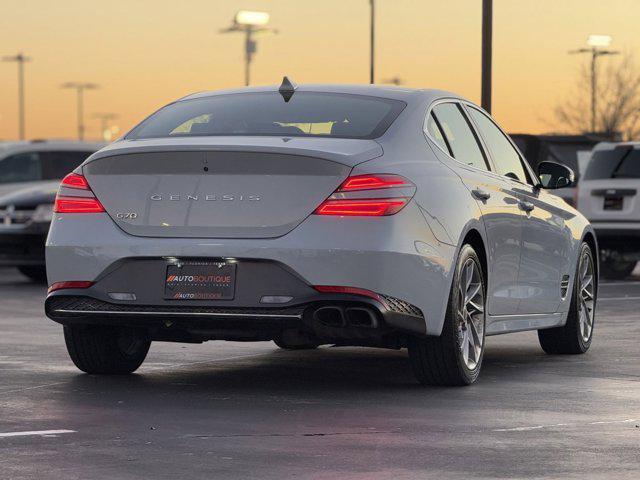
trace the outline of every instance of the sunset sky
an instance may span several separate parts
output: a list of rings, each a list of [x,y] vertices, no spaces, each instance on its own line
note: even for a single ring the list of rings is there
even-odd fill
[[[299,83],[368,83],[368,0],[127,0],[2,0],[0,7],[0,55],[12,55],[21,50],[33,58],[26,71],[27,138],[72,137],[76,136],[75,93],[58,88],[64,81],[89,81],[101,84],[101,89],[86,94],[87,137],[99,137],[99,121],[89,117],[96,112],[114,112],[120,116],[115,122],[124,132],[161,105],[192,92],[239,86],[243,81],[243,37],[239,34],[220,35],[219,29],[228,26],[238,9],[263,10],[271,13],[271,25],[281,33],[259,38],[258,52],[252,68],[253,84],[278,84],[284,73]],[[553,118],[553,107],[573,94],[579,66],[589,58],[567,54],[568,50],[584,46],[589,33],[610,34],[615,38],[611,47],[627,52],[640,52],[640,0],[494,0],[494,116],[510,132],[542,132],[563,129]],[[446,88],[479,103],[480,75],[481,0],[377,0],[377,82],[397,76],[409,87]],[[16,64],[0,62],[0,139],[17,138],[17,93]],[[606,57],[602,63],[618,60]]]

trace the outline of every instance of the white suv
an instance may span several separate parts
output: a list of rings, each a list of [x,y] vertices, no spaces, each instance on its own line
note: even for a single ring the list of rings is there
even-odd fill
[[[594,148],[592,157],[579,185],[578,208],[590,221],[596,231],[598,243],[601,250],[601,271],[604,276],[610,278],[624,278],[630,274],[640,259],[640,178],[640,142],[627,142],[623,143],[600,143]]]

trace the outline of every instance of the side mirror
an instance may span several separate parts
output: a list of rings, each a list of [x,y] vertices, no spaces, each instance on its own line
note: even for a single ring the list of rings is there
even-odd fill
[[[548,189],[556,189],[568,187],[574,183],[575,177],[573,170],[566,166],[552,161],[541,161],[538,166],[538,173],[541,183],[541,188]]]

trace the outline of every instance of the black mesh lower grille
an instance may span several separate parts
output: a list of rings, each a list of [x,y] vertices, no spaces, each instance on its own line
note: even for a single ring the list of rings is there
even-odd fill
[[[255,316],[301,316],[305,307],[298,306],[281,308],[248,308],[172,305],[155,305],[115,304],[88,297],[76,297],[56,296],[48,299],[46,307],[48,312],[58,315],[69,315],[80,314],[84,312],[96,312],[130,313],[165,314],[169,313],[182,314],[210,314],[218,316],[236,316],[240,315],[248,317]]]
[[[417,307],[405,301],[390,296],[382,295],[382,297],[386,302],[390,310],[394,311],[394,312],[406,314],[418,317],[423,317],[422,311]]]

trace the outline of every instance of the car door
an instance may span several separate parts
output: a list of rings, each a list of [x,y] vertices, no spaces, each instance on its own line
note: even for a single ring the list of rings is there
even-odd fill
[[[429,112],[425,125],[427,133],[439,147],[436,152],[457,174],[469,190],[469,196],[475,199],[482,213],[486,232],[488,260],[488,275],[487,310],[490,315],[503,315],[514,314],[518,307],[517,284],[522,236],[522,212],[518,207],[516,198],[507,179],[492,173],[487,156],[462,107],[457,101],[437,103]]]
[[[538,182],[530,168],[509,139],[487,114],[468,104],[466,109],[477,128],[487,147],[498,173],[505,176],[511,184],[513,192],[523,213],[523,223],[521,251],[518,278],[519,314],[546,314],[556,312],[562,299],[562,286],[574,272],[571,259],[573,236],[565,221],[571,215],[562,200],[537,187]]]

